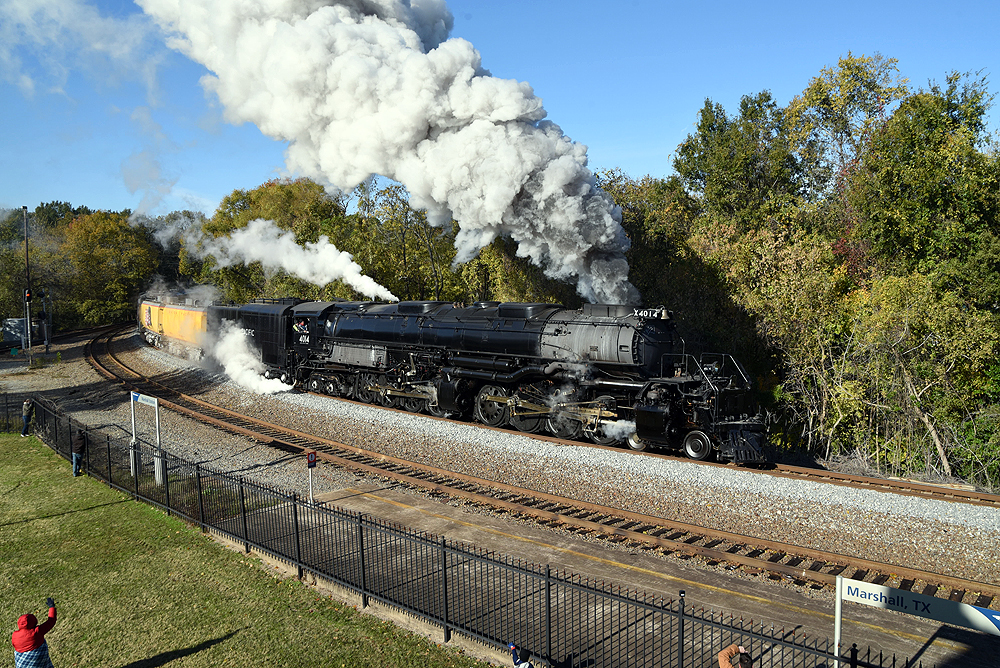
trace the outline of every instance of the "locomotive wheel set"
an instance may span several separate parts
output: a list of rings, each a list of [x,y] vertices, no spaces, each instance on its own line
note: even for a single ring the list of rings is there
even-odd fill
[[[312,302],[295,299],[259,300],[243,305],[199,305],[177,298],[141,299],[137,321],[148,343],[163,347],[182,343],[199,349],[228,323],[242,332],[263,363],[265,376],[323,394],[443,417],[470,417],[486,425],[610,445],[625,444],[634,449],[663,448],[682,449],[688,457],[700,460],[713,456],[736,463],[763,462],[764,422],[751,404],[750,383],[741,365],[728,354],[703,354],[697,358],[684,352],[668,310],[589,304],[576,311],[552,304],[480,302],[467,306],[437,301],[386,303],[364,302]]]

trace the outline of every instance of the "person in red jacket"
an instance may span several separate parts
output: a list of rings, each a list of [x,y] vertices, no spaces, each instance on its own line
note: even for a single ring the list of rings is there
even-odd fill
[[[48,653],[48,647],[44,637],[46,633],[52,629],[56,622],[56,610],[54,601],[51,597],[47,599],[48,611],[48,620],[39,627],[36,617],[29,613],[21,616],[18,620],[18,629],[12,633],[11,639],[15,652],[15,668],[54,668]]]

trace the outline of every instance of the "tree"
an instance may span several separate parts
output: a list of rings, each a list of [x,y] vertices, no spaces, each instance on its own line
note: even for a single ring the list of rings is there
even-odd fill
[[[127,214],[100,211],[78,217],[69,224],[61,251],[72,271],[72,309],[77,323],[83,325],[97,325],[131,318],[138,293],[155,271],[158,260],[157,250],[147,228],[130,226]]]
[[[345,208],[341,198],[330,196],[319,184],[307,179],[272,180],[251,191],[237,189],[223,199],[212,218],[202,225],[202,232],[217,238],[244,227],[253,220],[262,219],[274,221],[280,229],[293,231],[297,243],[316,242],[322,234],[330,235],[330,230],[345,221]],[[202,259],[197,249],[188,248],[186,241],[180,253],[180,273],[191,277],[201,283],[213,283],[221,289],[227,299],[242,303],[259,297],[298,296],[318,299],[324,296],[323,288],[309,284],[279,271],[265,271],[259,262],[219,268],[212,256]]]
[[[991,145],[984,118],[992,98],[985,90],[985,79],[971,79],[952,72],[943,90],[936,84],[903,100],[899,107],[874,134],[850,180],[849,200],[859,215],[854,236],[868,243],[876,257],[900,274],[916,270],[935,277],[943,286],[959,292],[976,308],[995,308],[1000,302],[1000,212],[1000,157]]]
[[[687,190],[699,201],[703,214],[735,223],[741,231],[759,228],[766,221],[773,218],[784,220],[792,214],[800,199],[808,195],[807,184],[819,177],[810,162],[810,153],[793,144],[787,131],[784,110],[777,105],[768,91],[741,98],[739,114],[731,120],[721,105],[707,100],[699,115],[696,132],[688,137],[678,148],[673,165]]]
[[[843,175],[864,151],[866,140],[883,117],[885,110],[908,93],[907,80],[899,74],[896,59],[886,58],[881,55],[854,57],[849,51],[847,56],[839,59],[836,67],[822,69],[820,76],[813,78],[805,90],[788,104],[788,125],[790,134],[797,145],[808,145],[815,148],[817,160],[825,162],[834,174]]]

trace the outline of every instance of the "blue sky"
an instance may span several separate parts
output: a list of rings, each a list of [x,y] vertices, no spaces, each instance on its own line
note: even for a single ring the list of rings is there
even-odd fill
[[[556,0],[448,0],[456,21],[452,36],[470,40],[494,76],[529,82],[544,102],[548,117],[575,141],[588,146],[591,169],[620,168],[632,176],[667,176],[675,148],[690,132],[706,97],[734,111],[741,96],[767,89],[783,105],[841,56],[879,53],[898,60],[901,73],[917,88],[952,71],[984,71],[996,92],[1000,57],[993,32],[1000,21],[1000,5],[992,2],[910,2],[772,3],[718,2],[710,5],[646,0],[603,2]],[[198,83],[206,69],[167,48],[161,35],[130,0],[3,0],[0,7],[0,76],[4,138],[0,148],[0,209],[58,200],[99,209],[147,208],[153,215],[186,208],[211,213],[223,197],[238,188],[253,188],[271,178],[287,176],[283,143],[267,138],[254,125],[227,125],[216,102]],[[994,110],[990,130],[997,130]]]

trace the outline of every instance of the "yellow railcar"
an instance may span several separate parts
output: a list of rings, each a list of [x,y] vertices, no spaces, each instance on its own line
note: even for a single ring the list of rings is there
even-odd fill
[[[170,349],[185,347],[201,350],[204,344],[204,339],[207,328],[207,317],[205,308],[193,305],[172,303],[143,298],[139,303],[138,316],[138,325],[145,339],[154,346]]]

